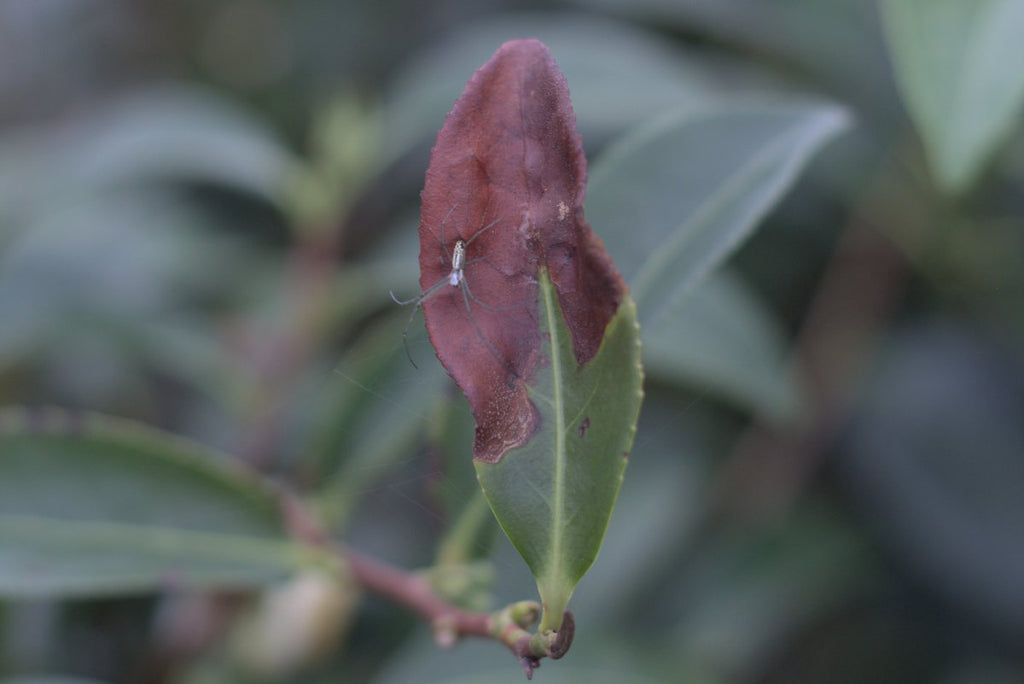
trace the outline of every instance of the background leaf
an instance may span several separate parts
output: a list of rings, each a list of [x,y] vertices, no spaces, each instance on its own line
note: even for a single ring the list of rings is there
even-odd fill
[[[0,414],[0,595],[89,595],[146,591],[167,587],[224,587],[259,586],[282,578],[314,557],[288,540],[275,495],[262,484],[192,444],[148,428],[109,419],[50,411],[30,412],[9,409]]]
[[[879,379],[863,400],[852,438],[837,461],[852,493],[870,514],[882,537],[913,574],[920,575],[928,585],[1009,638],[1024,630],[1024,590],[1018,580],[1024,573],[1024,464],[1020,457],[1024,450],[1024,374],[1018,364],[990,341],[946,321],[916,326],[896,337],[876,372]]]
[[[641,25],[655,25],[683,32],[695,32],[709,37],[722,47],[710,49],[714,53],[739,53],[746,56],[742,63],[745,69],[763,68],[771,73],[770,91],[793,89],[804,92],[807,80],[831,84],[831,92],[841,92],[845,103],[855,102],[872,117],[889,119],[893,93],[885,80],[891,68],[886,59],[883,39],[878,30],[875,3],[862,0],[832,0],[826,4],[813,0],[777,0],[769,4],[756,0],[722,0],[681,2],[677,0],[573,0],[574,4],[601,9],[616,16],[630,19]],[[736,94],[734,79],[727,88],[730,95]]]
[[[793,183],[815,152],[848,124],[843,110],[827,105],[790,105],[736,104],[698,113],[677,114],[631,132],[614,143],[595,164],[587,196],[587,212],[631,286],[640,313],[645,353],[653,377],[702,387],[775,419],[793,417],[798,407],[797,390],[787,371],[781,326],[770,311],[750,296],[735,278],[724,277],[701,285],[702,280],[736,250]]]
[[[436,125],[466,84],[466,64],[482,64],[501,43],[513,37],[536,37],[546,42],[568,82],[584,139],[593,142],[649,116],[650,112],[683,106],[694,106],[715,95],[714,83],[690,60],[685,59],[655,35],[595,17],[583,17],[577,14],[521,13],[478,23],[419,55],[396,79],[387,108],[387,126],[392,154],[404,153],[418,143],[426,143],[433,135]]]
[[[23,212],[51,206],[54,201],[67,202],[131,185],[173,180],[207,183],[247,193],[272,203],[281,200],[285,185],[297,162],[269,129],[242,109],[201,88],[164,86],[138,90],[66,125],[50,124],[19,131],[18,135],[0,139],[0,221],[7,217],[22,218]]]
[[[691,294],[677,293],[664,315],[642,331],[645,372],[653,379],[699,388],[773,420],[787,420],[798,415],[800,404],[798,388],[789,368],[788,353],[780,325],[771,313],[736,275],[724,270],[713,273]]]
[[[749,105],[723,107],[697,113],[677,114],[628,135],[611,147],[594,166],[587,197],[587,212],[606,242],[636,301],[642,326],[656,320],[678,293],[686,293],[739,246],[784,194],[816,151],[849,124],[844,110],[830,105]]]
[[[960,193],[973,183],[986,162],[1020,122],[1024,106],[1024,72],[1021,68],[1021,37],[1024,33],[1024,4],[1018,0],[885,0],[880,4],[898,83],[910,114],[919,131],[939,185],[949,193]]]
[[[67,676],[53,675],[29,675],[27,676],[1,679],[2,684],[105,684],[98,680]]]

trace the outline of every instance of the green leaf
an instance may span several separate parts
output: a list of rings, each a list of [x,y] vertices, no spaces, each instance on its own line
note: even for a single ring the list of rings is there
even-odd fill
[[[596,558],[619,490],[635,430],[642,394],[642,375],[635,307],[627,297],[607,327],[599,352],[582,368],[577,363],[569,333],[547,272],[542,269],[539,286],[542,335],[550,362],[537,373],[536,383],[529,389],[530,397],[541,414],[540,429],[525,446],[508,451],[498,463],[474,462],[480,484],[502,528],[533,572],[544,608],[540,630],[557,629],[575,586]]]
[[[91,115],[75,118],[72,125],[42,126],[0,139],[0,218],[22,217],[38,210],[142,182],[178,180],[216,184],[276,203],[282,199],[286,184],[296,169],[296,159],[268,127],[257,119],[208,91],[178,87],[160,87],[133,91],[133,95],[114,100]]]
[[[81,678],[71,676],[49,675],[27,675],[13,678],[6,678],[2,680],[2,684],[105,684],[99,680]]]
[[[194,444],[147,427],[113,419],[60,412],[8,409],[0,413],[0,596],[51,595],[98,595],[156,590],[161,587],[256,587],[284,577],[316,556],[288,539],[276,495],[261,481]]]
[[[205,327],[209,322],[195,308],[252,296],[256,253],[242,243],[196,230],[201,219],[187,204],[164,193],[146,191],[124,194],[104,193],[66,205],[37,208],[0,252],[0,366],[31,366],[55,378],[63,397],[82,395],[91,406],[104,404],[103,393],[137,392],[144,373],[152,369],[187,384],[229,406],[247,393],[251,379]]]
[[[880,85],[880,79],[887,78],[890,71],[878,25],[875,3],[862,0],[781,0],[770,2],[746,0],[715,0],[711,2],[682,2],[678,0],[573,0],[590,10],[619,17],[633,24],[653,26],[664,32],[682,32],[688,36],[701,36],[710,41],[699,43],[705,52],[739,55],[749,70],[761,70],[768,79],[765,90],[777,96],[780,92],[780,78],[814,84],[816,90],[842,93],[845,101],[858,103],[858,109],[891,108],[891,92]],[[726,73],[720,82],[731,97],[749,91],[741,75]],[[755,57],[772,55],[768,60]],[[774,80],[767,74],[775,71]]]
[[[799,410],[799,394],[795,379],[789,371],[788,349],[779,323],[739,278],[724,270],[712,274],[691,295],[677,295],[669,304],[666,314],[643,330],[644,364],[649,377],[698,387],[730,401],[739,406],[776,420],[793,419]]]
[[[709,664],[731,682],[762,666],[767,653],[777,653],[779,642],[790,643],[857,601],[875,574],[870,546],[862,531],[848,524],[835,510],[817,505],[797,507],[779,528],[753,536],[748,529],[722,531],[709,543],[702,546],[699,559],[676,574],[677,625],[669,631],[669,638],[679,651]]]
[[[794,182],[816,151],[849,124],[844,109],[820,104],[746,105],[717,108],[696,114],[677,114],[620,139],[595,166],[588,193],[587,213],[631,288],[642,326],[654,321],[725,259],[748,237]]]
[[[1024,2],[1016,0],[887,0],[882,3],[882,14],[898,83],[910,114],[921,135],[937,180],[944,190],[953,194],[963,191],[974,181],[986,162],[1019,123],[1024,105],[1024,71],[1021,67],[1021,37],[1024,33]]]

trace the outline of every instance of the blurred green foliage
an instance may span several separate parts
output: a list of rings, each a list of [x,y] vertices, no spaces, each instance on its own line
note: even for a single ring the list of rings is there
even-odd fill
[[[448,0],[12,1],[0,4],[0,405],[57,406],[131,419],[131,423],[5,408],[0,425],[0,682],[501,682],[523,678],[508,654],[492,643],[467,643],[448,653],[429,641],[428,629],[392,605],[354,594],[341,571],[290,547],[266,485],[244,474],[250,467],[299,492],[346,543],[433,577],[440,592],[473,606],[533,597],[532,579],[481,507],[470,461],[472,430],[462,398],[450,387],[417,322],[410,330],[411,367],[401,341],[407,315],[387,296],[416,294],[416,202],[433,136],[469,75],[506,39],[530,35],[546,41],[567,76],[592,169],[587,216],[634,288],[644,326],[647,396],[626,480],[599,558],[573,597],[579,632],[569,657],[538,672],[539,681],[730,682],[1016,682],[1024,673],[1024,229],[1024,82],[1018,56],[1024,16],[1021,0],[777,0],[577,0],[554,3]],[[125,522],[152,531],[132,549],[103,546]]]

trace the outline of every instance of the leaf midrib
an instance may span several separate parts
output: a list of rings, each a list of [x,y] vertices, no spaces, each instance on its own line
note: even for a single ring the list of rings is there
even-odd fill
[[[553,287],[548,277],[541,277],[541,282],[549,340],[552,381],[552,401],[555,418],[554,423],[555,439],[554,472],[552,480],[552,517],[550,529],[551,549],[550,565],[545,568],[545,573],[550,579],[562,576],[561,560],[563,556],[563,539],[564,497],[566,470],[566,449],[564,411],[564,400],[562,388],[562,359],[560,353],[562,347],[557,318],[559,314],[553,300]],[[541,630],[548,626],[560,624],[562,615],[552,616],[545,609]]]

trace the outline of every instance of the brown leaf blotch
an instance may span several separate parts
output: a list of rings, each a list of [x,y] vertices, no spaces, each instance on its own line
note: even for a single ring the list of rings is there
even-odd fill
[[[447,118],[433,149],[422,196],[420,231],[420,285],[424,291],[450,277],[456,240],[466,243],[465,287],[446,284],[423,304],[429,334],[439,359],[469,399],[477,425],[474,458],[495,463],[507,450],[524,444],[539,426],[539,413],[529,400],[526,387],[546,361],[540,331],[537,292],[540,267],[547,268],[566,319],[577,361],[582,365],[594,356],[626,289],[601,243],[582,216],[587,169],[565,79],[542,42],[527,38],[506,43],[473,76]]]

